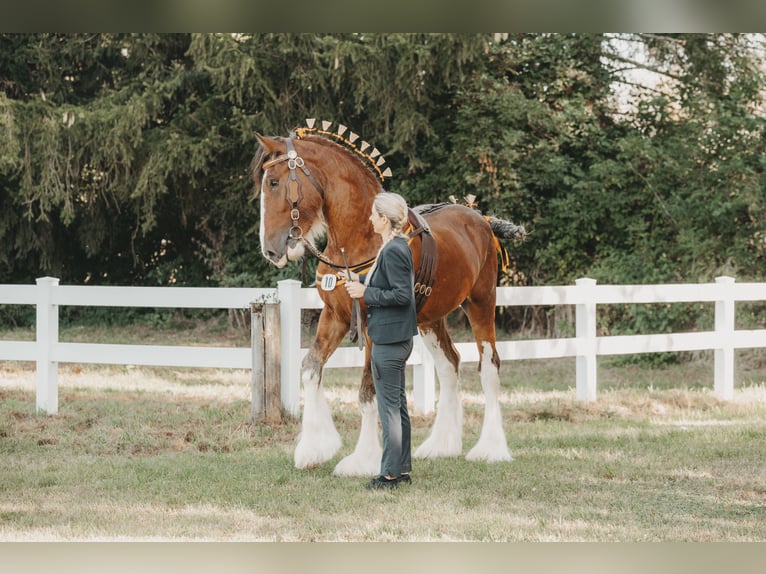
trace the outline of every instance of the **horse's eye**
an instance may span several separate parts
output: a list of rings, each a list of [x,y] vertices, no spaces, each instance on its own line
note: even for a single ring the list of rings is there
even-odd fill
[[[277,179],[270,179],[269,181],[269,185],[272,189],[277,187],[279,183],[279,180]]]

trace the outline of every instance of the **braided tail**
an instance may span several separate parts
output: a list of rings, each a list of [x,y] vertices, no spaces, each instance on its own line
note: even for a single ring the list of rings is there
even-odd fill
[[[490,216],[484,216],[490,226],[494,236],[495,246],[500,256],[503,273],[506,271],[510,263],[510,259],[507,250],[500,244],[499,239],[511,239],[517,241],[524,241],[527,237],[527,232],[523,225],[517,225],[509,221]]]
[[[511,239],[521,241],[525,240],[527,236],[527,233],[523,225],[517,225],[509,221],[490,216],[484,217],[489,223],[492,230],[496,237],[503,239]]]

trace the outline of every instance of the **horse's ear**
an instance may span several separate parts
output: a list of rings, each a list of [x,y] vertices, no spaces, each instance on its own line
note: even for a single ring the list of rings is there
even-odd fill
[[[273,153],[279,152],[282,146],[281,139],[277,139],[264,136],[256,132],[256,137],[259,143],[262,147],[264,151],[267,155]]]
[[[263,172],[262,167],[265,160],[274,153],[280,152],[280,140],[264,136],[256,132],[256,137],[259,143],[259,145],[251,162],[251,173],[253,181],[257,184],[254,197],[258,195],[260,189],[259,186]]]

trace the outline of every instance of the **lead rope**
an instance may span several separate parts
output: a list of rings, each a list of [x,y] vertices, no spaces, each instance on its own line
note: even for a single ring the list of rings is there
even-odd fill
[[[302,241],[308,250],[318,259],[329,266],[338,269],[344,269],[346,265],[337,264],[325,256],[310,242],[301,235],[298,239]],[[354,265],[354,268],[361,267],[374,261],[377,256],[374,256],[360,263]]]
[[[364,337],[360,336],[363,330],[362,325],[361,310],[359,298],[354,298],[352,301],[352,310],[350,323],[349,336],[350,340],[357,343],[360,350],[364,349]],[[345,248],[340,248],[344,259],[346,272],[348,281],[351,281],[351,272],[345,254]]]

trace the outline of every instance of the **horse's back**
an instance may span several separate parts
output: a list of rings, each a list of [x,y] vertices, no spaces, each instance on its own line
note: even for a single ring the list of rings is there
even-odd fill
[[[477,258],[482,259],[489,248],[493,247],[493,236],[491,228],[482,214],[475,210],[465,206],[456,204],[440,204],[420,212],[426,221],[436,241],[439,256],[450,259],[450,253],[455,254],[459,259],[466,258],[466,263],[476,262]]]
[[[437,319],[453,310],[469,297],[479,282],[483,284],[487,282],[492,283],[482,288],[494,288],[497,275],[497,258],[492,230],[482,214],[473,209],[457,204],[441,204],[437,206],[419,206],[415,208],[424,218],[434,239],[436,250],[436,262],[435,277],[432,292],[422,310],[428,318]],[[420,241],[413,241],[411,245],[416,266],[419,262],[422,245]]]

